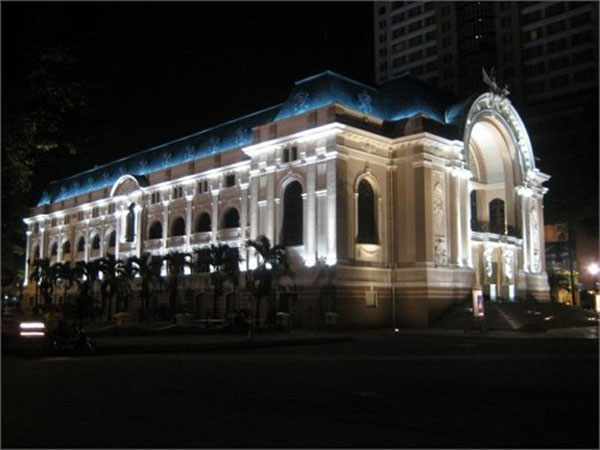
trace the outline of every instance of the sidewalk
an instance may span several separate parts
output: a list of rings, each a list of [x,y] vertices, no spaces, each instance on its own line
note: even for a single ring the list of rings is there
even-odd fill
[[[389,329],[355,330],[336,331],[294,330],[287,332],[260,333],[249,336],[244,334],[184,335],[160,336],[113,336],[96,338],[98,355],[118,354],[184,352],[219,350],[231,350],[299,345],[311,345],[344,342],[377,337],[393,338],[406,336],[423,337],[450,337],[474,339],[482,338],[517,339],[599,339],[598,326],[589,327],[562,328],[550,329],[544,332],[534,332],[486,330],[479,330],[415,329],[400,329],[396,331]]]
[[[295,330],[286,332],[262,333],[254,333],[249,336],[245,334],[217,334],[211,335],[207,334],[201,335],[196,334],[163,336],[109,336],[96,338],[98,355],[141,353],[158,353],[215,350],[229,350],[297,345],[310,345],[341,342],[347,342],[353,340],[351,333],[342,333],[308,330]]]

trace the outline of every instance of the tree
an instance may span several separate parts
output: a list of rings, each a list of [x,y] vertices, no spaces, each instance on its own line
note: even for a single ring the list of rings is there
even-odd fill
[[[258,266],[252,273],[254,294],[256,298],[256,316],[257,324],[260,317],[260,302],[262,298],[270,296],[273,292],[274,284],[277,284],[282,277],[287,276],[293,278],[293,273],[290,267],[288,252],[285,246],[279,244],[272,247],[269,239],[265,236],[260,236],[255,240],[246,240],[246,246],[255,250],[259,259]]]
[[[222,297],[224,290],[224,285],[227,280],[231,281],[235,290],[239,283],[239,268],[240,258],[237,249],[233,249],[224,243],[217,245],[212,245],[208,248],[196,250],[197,258],[196,267],[203,268],[209,268],[210,272],[210,280],[213,287],[213,317],[217,318],[218,299]]]
[[[39,303],[38,298],[38,292],[41,291],[45,306],[51,303],[51,297],[53,288],[53,284],[51,278],[50,259],[46,258],[40,259],[36,258],[32,265],[31,279],[36,283],[36,293],[35,306],[37,307]]]
[[[322,259],[319,263],[320,268],[316,280],[317,284],[320,286],[318,295],[319,303],[319,312],[322,314],[326,312],[335,312],[337,305],[337,296],[336,287],[334,281],[335,280],[337,267],[335,266],[327,265]]]
[[[154,256],[147,252],[142,254],[140,258],[134,257],[130,259],[135,267],[135,273],[140,275],[141,281],[141,306],[142,308],[140,320],[144,320],[145,316],[150,309],[150,289],[151,283],[155,280],[162,284],[163,280],[161,273],[162,263],[162,258],[159,256]]]
[[[162,258],[167,262],[168,278],[169,300],[169,315],[172,316],[178,311],[179,307],[178,297],[179,277],[185,273],[185,267],[192,267],[191,259],[192,255],[188,253],[176,252],[171,252]]]
[[[106,312],[107,316],[107,320],[110,320],[112,313],[112,301],[117,292],[118,285],[119,267],[120,261],[116,261],[114,254],[108,254],[99,260],[99,267],[102,274],[101,288],[102,304],[102,309],[103,313]]]
[[[24,228],[22,219],[27,213],[27,205],[35,200],[28,197],[32,191],[33,173],[40,163],[48,166],[49,161],[64,159],[84,146],[86,141],[84,137],[86,126],[91,123],[86,105],[87,89],[78,70],[77,60],[72,49],[44,41],[23,52],[22,70],[18,74],[13,72],[4,79],[3,91],[4,95],[2,121],[2,201],[3,208],[2,233],[2,268],[15,273],[14,267],[21,267],[24,254]]]
[[[79,280],[79,292],[77,298],[77,308],[80,319],[87,317],[93,317],[94,300],[93,291],[95,283],[99,281],[100,265],[99,260],[87,261],[89,262],[79,261],[77,262],[73,270],[76,276]]]

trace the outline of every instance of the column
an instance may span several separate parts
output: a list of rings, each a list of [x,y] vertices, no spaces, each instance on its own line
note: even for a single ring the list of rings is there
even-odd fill
[[[522,244],[523,266],[522,268],[526,273],[529,272],[529,266],[530,262],[529,255],[529,243],[528,220],[528,216],[527,211],[528,207],[527,194],[529,189],[521,187],[517,189],[517,193],[520,197],[519,206],[520,204],[521,228]]]
[[[86,222],[85,238],[84,257],[84,261],[87,263],[89,260],[89,250],[92,244],[89,240],[89,219],[86,219],[85,224]]]
[[[471,220],[469,182],[470,172],[466,170],[461,169],[459,179],[460,193],[459,197],[460,201],[461,220],[460,224],[461,246],[461,261],[463,266],[473,267],[471,249],[471,228],[470,224]]]
[[[337,193],[336,184],[336,160],[332,159],[327,162],[327,191],[328,195],[327,202],[327,264],[330,265],[336,264],[337,260],[337,209],[336,197]]]
[[[166,246],[167,242],[169,225],[168,220],[168,215],[169,209],[168,211],[169,200],[167,200],[162,202],[163,208],[163,226],[162,230],[163,234],[162,239],[161,254],[165,254],[166,252]]]
[[[274,183],[274,173],[268,173],[267,176],[267,198],[266,210],[267,218],[266,235],[273,244],[275,241],[275,215],[274,192],[275,188]]]
[[[122,211],[119,210],[114,212],[116,219],[115,224],[116,228],[115,235],[116,233],[115,246],[115,259],[118,260],[119,258],[119,254],[121,238],[121,234],[122,226],[121,221]]]
[[[254,177],[250,179],[250,196],[248,200],[250,203],[250,239],[256,239],[258,235],[258,203],[259,197],[258,192],[259,182],[259,178]]]
[[[316,197],[315,193],[316,183],[316,164],[312,164],[307,167],[307,176],[306,181],[307,189],[306,193],[307,197],[305,201],[307,206],[306,211],[306,224],[307,228],[305,246],[306,251],[305,258],[305,264],[309,267],[314,266],[316,262]]]
[[[143,232],[142,221],[143,217],[142,215],[143,207],[137,204],[136,204],[134,209],[135,213],[135,233],[136,251],[136,255],[139,259],[141,257],[143,240]]]
[[[26,241],[25,258],[24,277],[23,282],[23,286],[27,286],[28,285],[29,275],[29,269],[30,247],[30,243],[32,231],[28,230],[26,232]]]
[[[62,230],[59,229],[59,232],[57,238],[57,255],[56,262],[62,262],[62,239],[63,237]]]
[[[186,230],[185,247],[185,251],[188,252],[190,251],[190,242],[192,230],[193,204],[192,205],[193,196],[189,195],[191,196],[186,196]]]
[[[451,170],[451,187],[453,195],[451,205],[452,217],[451,215],[452,257],[452,263],[462,267],[462,238],[461,234],[460,199],[460,180],[458,170]]]
[[[240,204],[241,208],[240,215],[240,244],[243,244],[247,238],[248,212],[248,183],[240,184]]]
[[[212,212],[211,215],[211,230],[212,228],[211,239],[214,244],[217,239],[217,235],[219,227],[219,216],[218,218],[219,210],[219,201],[218,197],[219,193],[219,190],[212,190],[211,193],[212,194],[211,201]]]
[[[44,247],[45,242],[44,241],[44,234],[45,228],[40,226],[39,230],[40,232],[40,257],[41,259],[45,258],[46,255]]]

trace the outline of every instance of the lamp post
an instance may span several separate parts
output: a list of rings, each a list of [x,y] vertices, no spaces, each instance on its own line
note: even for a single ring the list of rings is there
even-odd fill
[[[600,313],[600,296],[598,288],[598,283],[596,280],[597,275],[600,273],[600,266],[596,263],[591,263],[587,268],[588,272],[592,275],[594,284],[595,298],[595,309],[597,313]]]

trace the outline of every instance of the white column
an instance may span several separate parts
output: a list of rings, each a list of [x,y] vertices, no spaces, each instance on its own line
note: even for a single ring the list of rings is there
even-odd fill
[[[211,230],[212,228],[211,238],[212,242],[216,242],[217,238],[217,235],[219,227],[219,199],[218,194],[219,196],[219,190],[212,190],[211,193],[212,194],[211,201],[212,212],[211,217]]]
[[[327,208],[327,264],[336,264],[337,260],[337,233],[337,224],[336,197],[337,193],[336,186],[336,160],[334,159],[327,162],[327,191],[328,195]]]
[[[89,260],[89,250],[92,244],[89,240],[89,219],[86,219],[85,223],[86,223],[85,237],[84,256],[84,261],[87,263]]]
[[[185,247],[185,251],[188,252],[190,251],[190,241],[192,230],[192,218],[193,206],[192,202],[194,197],[190,195],[191,196],[186,196],[186,230]]]
[[[316,184],[316,164],[311,164],[307,169],[307,175],[306,182],[307,188],[306,195],[306,233],[305,250],[306,248],[305,262],[306,266],[310,267],[315,265],[316,261],[316,198],[315,192]]]
[[[461,236],[461,260],[463,266],[473,267],[471,247],[471,228],[470,224],[471,220],[469,182],[469,178],[470,172],[463,169],[460,173],[459,179],[460,193],[459,197],[460,201],[461,220],[460,224]]]
[[[137,204],[136,204],[134,209],[135,213],[135,233],[136,251],[136,255],[138,258],[141,257],[143,241],[143,237],[142,216],[143,207]]]
[[[452,216],[451,221],[452,251],[452,263],[462,267],[462,245],[460,207],[460,181],[459,174],[456,170],[452,170],[451,175],[451,186],[453,195],[451,205]]]
[[[523,187],[519,187],[515,190],[520,197],[520,203],[519,201],[520,208],[521,228],[522,246],[522,262],[523,266],[522,268],[526,273],[530,271],[529,266],[529,232],[527,224],[528,224],[528,195],[530,191],[528,188]]]
[[[162,202],[163,210],[163,224],[162,233],[163,231],[162,241],[161,254],[165,254],[166,250],[166,246],[167,242],[169,225],[168,221],[169,217],[169,209],[168,211],[169,200],[167,200]]]
[[[275,188],[274,183],[274,173],[269,173],[267,176],[267,199],[266,210],[267,218],[266,235],[273,244],[275,241],[275,216],[274,193]]]
[[[116,228],[115,235],[116,233],[115,246],[115,259],[118,260],[119,258],[119,254],[121,238],[121,232],[122,228],[121,219],[122,213],[119,209],[114,213],[116,218],[115,225],[116,223]]]
[[[259,183],[259,178],[255,177],[250,179],[250,196],[248,200],[250,203],[250,239],[256,239],[258,235],[258,203],[259,197],[258,193]]]
[[[240,216],[240,256],[241,254],[241,248],[247,237],[248,213],[248,184],[245,183],[240,185],[240,203],[241,207]]]
[[[40,232],[40,259],[46,258],[45,257],[46,255],[44,247],[45,242],[44,241],[44,234],[45,228],[43,227],[41,227],[39,228]]]
[[[56,262],[62,262],[62,244],[63,244],[62,240],[63,236],[62,231],[59,227],[59,232],[57,238],[57,255]]]
[[[28,286],[29,269],[30,247],[30,243],[32,231],[28,230],[26,232],[26,241],[25,260],[24,275],[23,286]]]

